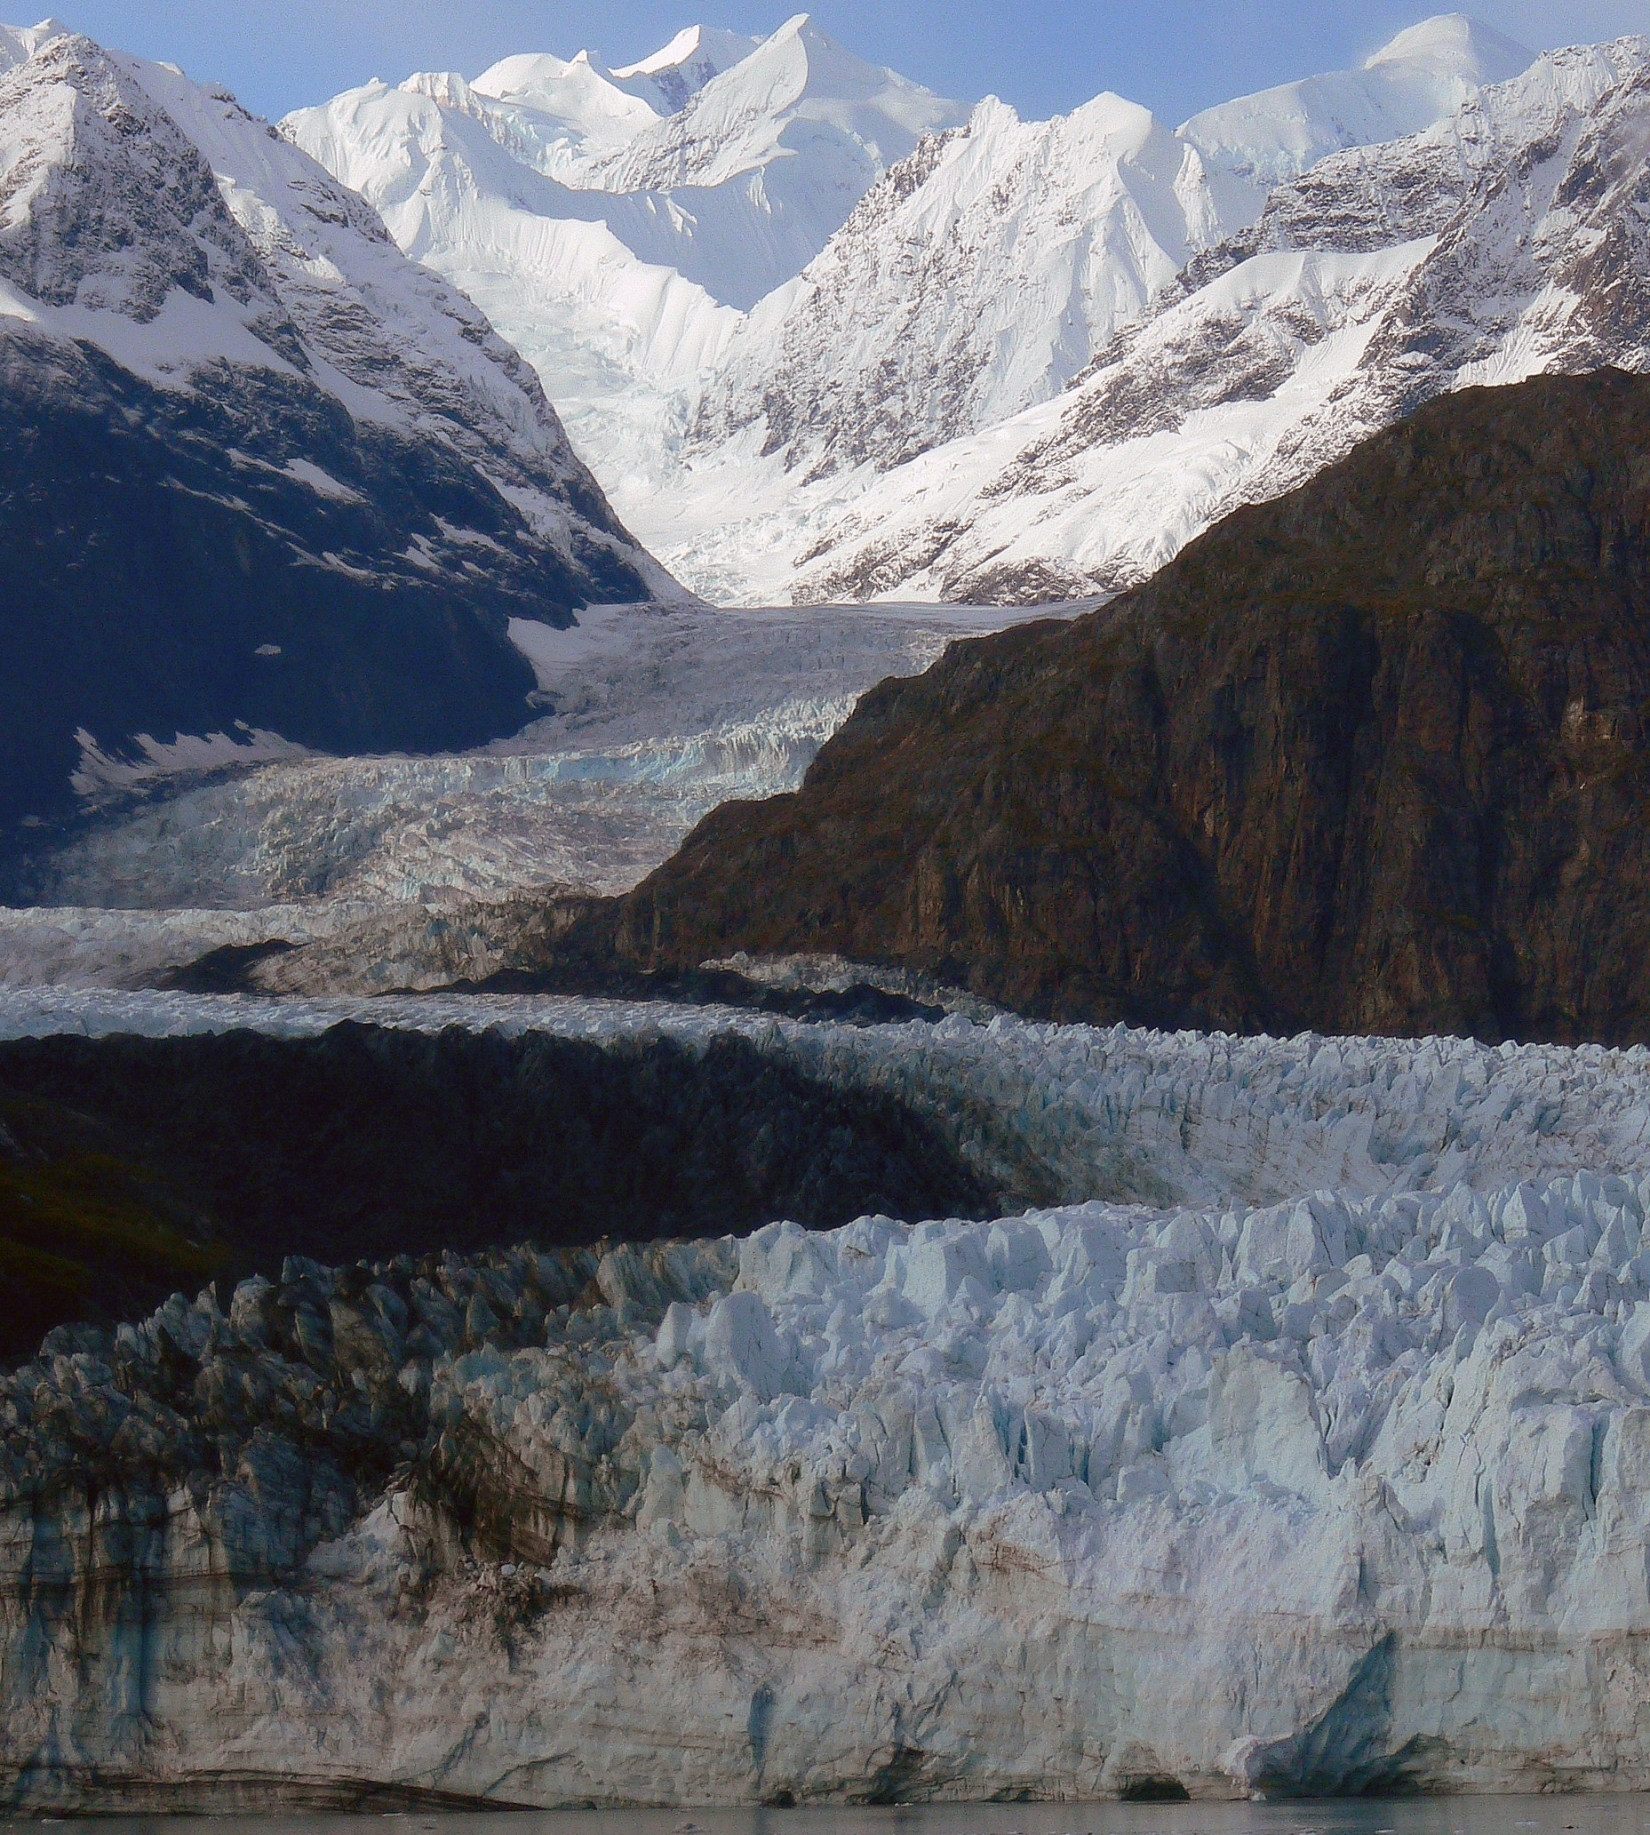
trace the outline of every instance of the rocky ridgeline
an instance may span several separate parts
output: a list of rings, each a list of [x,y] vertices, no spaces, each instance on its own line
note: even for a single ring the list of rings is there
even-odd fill
[[[487,1800],[536,1804],[1358,1790],[1644,1788],[1650,1772],[1642,1725],[1650,1476],[1650,1181],[1582,1174],[1488,1194],[1465,1188],[1196,1211],[1095,1204],[981,1224],[864,1219],[827,1234],[779,1223],[734,1241],[285,1270],[106,1335],[62,1330],[4,1384],[3,1773],[13,1806]]]

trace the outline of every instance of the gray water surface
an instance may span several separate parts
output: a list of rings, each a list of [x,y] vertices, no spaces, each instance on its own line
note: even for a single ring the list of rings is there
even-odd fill
[[[1436,1799],[1262,1803],[1161,1804],[945,1805],[880,1808],[576,1811],[458,1814],[99,1817],[96,1821],[44,1821],[65,1835],[203,1835],[209,1826],[212,1835],[364,1835],[377,1824],[385,1835],[1568,1835],[1650,1835],[1650,1795],[1558,1797],[1460,1797]],[[42,1820],[0,1820],[0,1831],[39,1831]]]

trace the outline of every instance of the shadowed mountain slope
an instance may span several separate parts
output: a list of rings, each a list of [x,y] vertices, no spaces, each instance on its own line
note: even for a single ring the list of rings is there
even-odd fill
[[[634,894],[583,919],[560,946],[648,968],[679,968],[734,952],[827,951],[938,972],[1031,1014],[1169,1025],[1624,1041],[1650,1037],[1650,743],[1650,380],[1606,370],[1439,399],[1283,500],[1234,513],[1141,588],[1087,618],[957,645],[924,677],[880,685],[818,758],[798,794],[720,808]]]
[[[680,597],[674,585],[624,531],[571,447],[534,374],[463,296],[400,255],[371,209],[225,94],[76,36],[47,34],[0,81],[0,640],[0,849],[75,808],[73,794],[180,764],[243,762],[305,748],[332,752],[459,749],[513,732],[528,719],[534,673],[508,636],[512,618],[565,626],[585,603]]]
[[[540,1034],[513,1039],[452,1029],[437,1036],[344,1024],[313,1040],[270,1039],[251,1032],[172,1039],[55,1037],[0,1042],[0,1361],[32,1350],[46,1329],[74,1319],[115,1323],[215,1277],[276,1276],[285,1257],[419,1256],[530,1241],[545,1247],[720,1234],[786,1216],[824,1228],[866,1213],[986,1215],[997,1201],[934,1127],[889,1093],[831,1089],[729,1037],[696,1055],[665,1039],[614,1049]]]

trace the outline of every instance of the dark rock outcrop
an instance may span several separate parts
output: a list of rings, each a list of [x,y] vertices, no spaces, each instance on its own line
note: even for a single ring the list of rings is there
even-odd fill
[[[739,1038],[719,1037],[697,1053],[665,1038],[606,1046],[535,1033],[513,1038],[455,1028],[433,1035],[345,1023],[314,1039],[277,1039],[250,1032],[168,1039],[56,1037],[0,1043],[0,1359],[24,1353],[59,1321],[131,1318],[181,1286],[191,1293],[212,1276],[273,1275],[288,1254],[326,1260],[483,1249],[525,1239],[545,1247],[749,1230],[780,1216],[824,1228],[872,1211],[905,1217],[990,1214],[993,1196],[932,1125],[884,1091],[828,1088]]]
[[[1605,370],[1439,399],[1283,500],[1234,513],[1141,588],[1091,616],[956,645],[926,676],[881,684],[820,755],[798,794],[717,809],[664,867],[624,900],[585,914],[556,945],[557,958],[676,970],[735,952],[823,951],[937,972],[1030,1014],[1159,1025],[1628,1042],[1650,1038],[1650,379]]]

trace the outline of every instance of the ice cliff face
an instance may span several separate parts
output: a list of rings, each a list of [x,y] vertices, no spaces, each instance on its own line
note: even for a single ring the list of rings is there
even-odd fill
[[[2,1772],[13,1804],[431,1801],[434,1793],[522,1803],[772,1801],[1126,1793],[1175,1781],[1196,1796],[1414,1786],[1485,1790],[1644,1786],[1650,1758],[1630,1704],[1642,1687],[1650,1433],[1643,1054],[1351,1041],[1235,1041],[952,1022],[855,1034],[864,1061],[1050,1065],[1157,1140],[1159,1158],[1219,1170],[1220,1196],[1064,1205],[988,1224],[859,1222],[819,1235],[778,1223],[741,1242],[283,1270],[107,1336],[64,1330],[0,1386]],[[1292,1161],[1283,1197],[1212,1142],[1244,1121]],[[105,1001],[78,1024],[232,1024],[227,1009]],[[513,1023],[621,1030],[646,1016],[569,1006],[514,1009]],[[1334,1142],[1349,1123],[1379,1171],[1350,1178]],[[267,1026],[324,1024],[319,1011],[264,1007]],[[1032,1131],[1057,1128],[1047,1094],[1019,1111]],[[729,1023],[666,1013],[672,1029]]]

